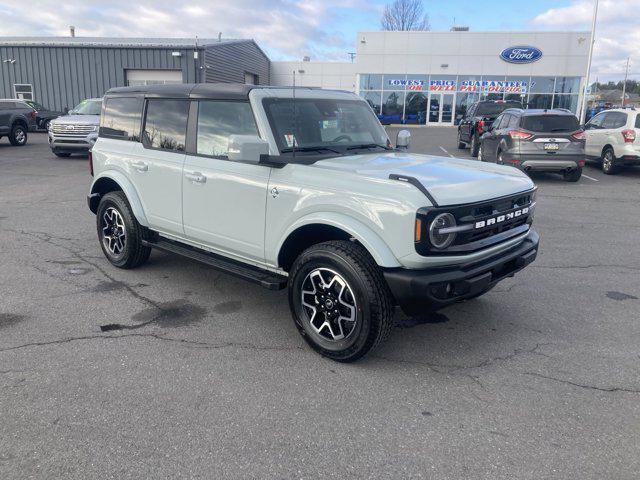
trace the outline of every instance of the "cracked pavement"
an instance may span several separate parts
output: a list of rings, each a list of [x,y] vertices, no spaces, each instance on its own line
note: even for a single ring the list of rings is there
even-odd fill
[[[407,319],[398,314],[398,325],[387,344],[359,363],[342,365],[321,358],[307,347],[292,324],[285,292],[271,292],[180,257],[154,252],[148,265],[132,271],[116,270],[104,259],[96,239],[94,217],[86,208],[85,196],[90,180],[85,157],[58,159],[49,152],[44,135],[32,134],[26,147],[15,148],[0,140],[0,479],[278,478],[599,479],[636,479],[640,470],[640,223],[636,208],[640,191],[640,168],[607,177],[592,166],[584,171],[598,182],[586,179],[571,185],[552,175],[535,176],[539,189],[535,225],[541,235],[541,252],[535,263],[481,298],[447,308],[429,318]],[[411,130],[413,151],[469,156],[455,148],[455,129]]]

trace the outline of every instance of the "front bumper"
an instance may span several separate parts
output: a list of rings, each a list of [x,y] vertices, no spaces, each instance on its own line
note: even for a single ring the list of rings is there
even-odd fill
[[[70,152],[72,153],[89,151],[94,145],[97,139],[97,135],[82,137],[68,138],[70,137],[60,138],[49,133],[49,145],[53,152]]]
[[[478,262],[421,270],[399,269],[387,269],[382,272],[396,302],[408,316],[413,316],[472,297],[486,290],[505,278],[512,276],[535,260],[539,243],[539,235],[532,228],[523,241],[511,249]]]

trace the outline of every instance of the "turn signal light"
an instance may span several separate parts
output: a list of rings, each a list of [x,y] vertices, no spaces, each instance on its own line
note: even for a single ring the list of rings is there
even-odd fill
[[[513,131],[509,131],[509,134],[512,139],[521,140],[525,140],[530,138],[534,135],[518,130],[511,130]]]
[[[422,226],[422,222],[420,218],[416,218],[415,223],[414,239],[415,243],[419,243],[421,240]]]
[[[586,136],[584,131],[578,131],[572,135],[573,138],[577,140],[583,140],[587,137]]]
[[[626,129],[628,130],[624,130],[621,132],[625,143],[632,143],[636,140],[636,135],[634,130],[630,130]]]

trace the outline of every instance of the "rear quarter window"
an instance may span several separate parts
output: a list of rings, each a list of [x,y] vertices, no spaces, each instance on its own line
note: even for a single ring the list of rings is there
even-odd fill
[[[637,114],[635,121],[635,128],[640,128],[640,114]]]
[[[99,136],[109,138],[131,141],[140,141],[140,129],[142,110],[142,98],[134,97],[116,97],[114,98],[107,98],[104,102],[104,108],[101,117]]]
[[[536,132],[547,132],[551,133],[556,132],[570,132],[578,130],[579,126],[577,118],[571,115],[533,115],[529,116],[523,116],[521,122],[521,127],[529,131]]]

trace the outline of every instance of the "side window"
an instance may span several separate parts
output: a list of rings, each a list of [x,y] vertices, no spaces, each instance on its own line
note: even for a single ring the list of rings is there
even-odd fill
[[[221,157],[226,157],[228,153],[229,135],[258,135],[257,129],[250,104],[246,102],[218,101],[200,101],[198,108],[197,141],[197,154],[202,155]]]
[[[637,114],[635,121],[635,128],[640,128],[640,114]]]
[[[594,117],[588,122],[589,128],[594,129],[598,129],[603,128],[602,125],[603,121],[605,117],[606,113],[600,113]]]
[[[627,114],[620,112],[608,112],[603,122],[602,127],[606,129],[613,129],[620,128],[626,125],[627,121]]]
[[[495,120],[492,126],[494,130],[497,130],[501,128],[501,125],[505,116],[504,114],[500,114]]]
[[[475,114],[475,113],[477,106],[475,103],[469,110],[466,116],[470,118],[472,118]]]
[[[186,131],[189,108],[189,102],[185,100],[151,99],[147,103],[145,125],[143,133],[143,144],[147,147],[172,151],[183,152],[185,148]]]
[[[140,141],[140,127],[142,111],[142,98],[136,97],[105,98],[99,132],[99,136],[109,138],[131,141]]]

